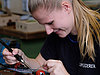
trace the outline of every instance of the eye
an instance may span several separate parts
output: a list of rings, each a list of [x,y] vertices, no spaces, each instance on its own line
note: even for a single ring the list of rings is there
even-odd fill
[[[54,21],[52,21],[45,24],[52,25]]]

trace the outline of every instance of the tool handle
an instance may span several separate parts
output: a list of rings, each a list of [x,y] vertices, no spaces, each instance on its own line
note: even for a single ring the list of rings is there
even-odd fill
[[[4,48],[7,48],[10,53],[11,51],[11,54],[13,50],[7,45],[6,44],[6,43],[1,40],[0,39],[0,43],[6,47]],[[22,58],[22,57],[17,54],[13,56],[17,59],[17,60],[21,62]]]
[[[0,43],[4,46],[5,46],[5,49],[6,47],[9,51],[10,52],[12,53],[13,50],[7,45],[6,44],[6,43],[1,40],[0,39]]]
[[[21,61],[23,58],[17,54],[13,56],[18,60],[18,61],[23,62]]]

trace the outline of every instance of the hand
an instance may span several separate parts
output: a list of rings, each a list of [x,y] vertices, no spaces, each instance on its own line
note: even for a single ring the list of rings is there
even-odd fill
[[[16,48],[17,49],[11,49],[13,50],[12,54],[11,52],[9,52],[6,48],[4,49],[2,55],[3,53],[3,58],[4,58],[6,63],[10,65],[20,62],[18,61],[17,61],[15,57],[13,56],[17,54],[19,54],[17,55],[23,56],[23,52],[20,50]]]
[[[44,65],[44,69],[46,69],[50,74],[51,75],[70,75],[66,70],[63,64],[60,60],[49,60],[45,62]]]

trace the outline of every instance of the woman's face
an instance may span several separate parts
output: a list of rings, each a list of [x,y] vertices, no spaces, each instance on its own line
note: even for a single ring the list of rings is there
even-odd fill
[[[60,10],[54,10],[51,12],[46,11],[48,10],[43,9],[39,9],[35,11],[32,15],[39,23],[45,26],[46,31],[48,35],[52,33],[53,32],[54,32],[60,37],[64,38],[65,37],[70,33],[73,33],[71,34],[76,35],[76,32],[74,24],[74,20],[73,11],[70,9],[63,8]]]

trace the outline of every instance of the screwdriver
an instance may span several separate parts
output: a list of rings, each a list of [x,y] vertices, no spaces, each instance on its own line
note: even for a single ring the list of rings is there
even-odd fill
[[[24,61],[22,57],[17,54],[13,56],[15,57],[15,58],[23,64],[28,68],[31,70],[31,67]],[[13,50],[7,45],[6,44],[6,43],[1,40],[0,39],[0,43],[6,47],[4,48],[7,48],[10,53],[11,51],[11,54]]]

